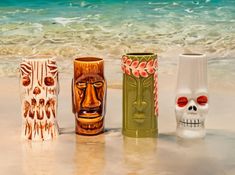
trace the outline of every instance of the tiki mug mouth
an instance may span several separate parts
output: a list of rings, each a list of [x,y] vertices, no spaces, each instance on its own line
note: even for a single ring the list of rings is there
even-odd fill
[[[96,107],[98,108],[82,108],[77,114],[78,118],[90,119],[95,118],[102,116],[102,111],[100,107]]]
[[[94,135],[102,133],[104,129],[104,117],[99,115],[93,116],[90,118],[85,117],[81,117],[81,115],[75,114],[77,115],[76,120],[76,132],[77,134],[86,135]]]
[[[133,120],[137,123],[143,123],[145,120],[145,114],[143,113],[135,113],[133,116]]]
[[[95,135],[100,133],[103,132],[104,126],[104,118],[102,115],[102,113],[101,106],[97,107],[89,108],[82,108],[76,115],[76,132],[77,134],[86,135]]]
[[[28,117],[32,119],[32,120],[37,118],[38,120],[42,120],[46,118],[46,119],[50,119],[51,117],[56,118],[56,107],[57,103],[55,98],[43,99],[45,98],[36,99],[34,98],[30,100],[25,99],[23,108],[23,114],[24,118],[28,118]]]

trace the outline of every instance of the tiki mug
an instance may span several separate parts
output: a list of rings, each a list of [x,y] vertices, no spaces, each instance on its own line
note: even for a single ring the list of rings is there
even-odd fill
[[[205,119],[208,113],[208,98],[207,75],[207,58],[202,54],[183,54],[179,56],[178,73],[178,77],[176,89],[175,110],[177,126],[176,133],[179,137],[186,138],[202,138],[206,135],[205,128]]]
[[[106,82],[104,76],[104,63],[103,59],[98,58],[94,57],[84,57],[82,58],[78,58],[74,60],[74,77],[72,81],[72,96],[73,112],[75,115],[75,120],[76,124],[75,125],[77,134],[86,135],[95,135],[104,132],[104,118],[105,114],[106,94]]]
[[[122,60],[123,80],[123,126],[122,131],[125,136],[134,137],[153,137],[157,136],[158,130],[157,126],[158,106],[158,92],[157,81],[158,77],[157,70],[158,63],[157,59],[157,55],[152,53],[130,53],[123,56]]]
[[[22,126],[22,134],[23,138],[37,141],[50,140],[56,138],[58,135],[58,127],[56,119],[57,113],[57,97],[59,89],[58,80],[58,74],[57,67],[55,59],[49,56],[43,55],[39,55],[28,58],[23,59],[20,65],[20,79],[21,99],[22,103],[21,107],[22,111],[21,113],[23,121]]]

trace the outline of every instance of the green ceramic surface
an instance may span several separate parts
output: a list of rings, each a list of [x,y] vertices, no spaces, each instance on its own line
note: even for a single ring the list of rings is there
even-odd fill
[[[134,76],[131,71],[130,75],[124,73],[123,76],[123,127],[122,131],[125,136],[134,137],[156,137],[158,132],[157,123],[157,116],[155,115],[154,98],[154,74],[148,74],[148,77],[144,77],[140,76],[139,78]],[[157,60],[157,54],[150,54],[138,53],[136,54],[127,54],[126,56],[133,61],[137,60],[140,62],[152,60]]]

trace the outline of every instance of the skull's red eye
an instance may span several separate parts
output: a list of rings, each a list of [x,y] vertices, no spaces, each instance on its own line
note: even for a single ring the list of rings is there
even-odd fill
[[[25,76],[22,78],[22,82],[23,86],[28,86],[30,84],[30,80],[29,76]]]
[[[177,103],[179,107],[183,107],[187,105],[188,101],[187,97],[179,97],[177,101]]]
[[[51,77],[45,77],[44,82],[46,86],[53,86],[54,84],[54,79]]]
[[[208,98],[205,96],[199,96],[197,99],[197,103],[200,105],[204,105],[208,102]]]

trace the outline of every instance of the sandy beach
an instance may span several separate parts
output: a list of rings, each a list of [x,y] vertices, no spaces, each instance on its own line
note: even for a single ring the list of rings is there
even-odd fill
[[[107,110],[105,121],[106,133],[94,137],[78,136],[74,133],[74,117],[71,111],[71,95],[70,88],[71,76],[63,74],[60,75],[60,80],[61,90],[59,96],[59,103],[58,118],[61,134],[57,140],[44,142],[30,142],[21,140],[20,136],[21,130],[20,101],[19,97],[18,78],[0,78],[1,105],[0,130],[1,135],[0,154],[1,174],[29,174],[33,175],[46,174],[55,175],[64,174],[103,174],[124,175],[151,174],[170,175],[176,174],[183,175],[193,174],[210,175],[222,175],[220,174],[233,175],[235,172],[235,142],[234,111],[235,93],[232,89],[215,86],[213,82],[209,82],[210,98],[210,110],[209,115],[206,121],[207,134],[205,139],[188,141],[179,139],[175,135],[174,96],[174,84],[176,76],[170,76],[160,72],[159,77],[159,102],[160,108],[158,121],[159,133],[159,137],[155,139],[136,139],[123,137],[121,133],[122,121],[122,104],[121,89],[115,89],[110,85],[108,89]],[[221,79],[221,82],[217,84],[223,84]]]

